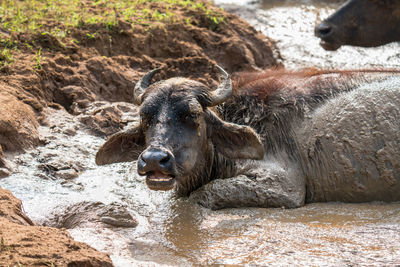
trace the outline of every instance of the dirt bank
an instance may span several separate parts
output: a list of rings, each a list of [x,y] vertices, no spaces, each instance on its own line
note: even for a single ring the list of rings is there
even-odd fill
[[[276,65],[273,42],[255,30],[241,19],[205,2],[192,3],[187,6],[180,4],[172,4],[168,1],[136,2],[137,11],[127,18],[125,10],[102,1],[80,1],[79,8],[60,21],[51,15],[55,8],[54,3],[11,1],[6,3],[0,13],[0,122],[0,179],[15,171],[15,166],[8,161],[14,154],[50,141],[39,139],[38,125],[48,125],[44,112],[47,107],[66,110],[90,128],[92,134],[106,136],[124,127],[119,110],[113,107],[107,109],[93,108],[91,102],[96,101],[115,102],[119,101],[132,102],[132,87],[144,73],[153,68],[160,67],[164,68],[154,79],[161,79],[180,75],[199,80],[210,86],[216,86],[218,81],[214,66],[218,64],[231,73],[238,71],[260,69]],[[21,210],[21,203],[7,191],[0,188],[0,263],[7,265],[108,266],[112,265],[109,257],[73,240],[66,231],[48,227],[34,226],[32,222]],[[78,166],[68,164],[67,173],[61,163],[51,164],[43,162],[44,170],[50,170],[51,177],[73,179],[81,170]],[[87,12],[74,24],[63,23],[80,11]],[[94,222],[105,212],[94,210]],[[153,12],[150,16],[143,15],[147,9]],[[37,20],[41,13],[46,14],[42,20]],[[70,129],[68,135],[74,136],[74,129]],[[17,18],[25,16],[26,20]]]
[[[213,73],[215,63],[220,65],[231,72],[269,67],[277,63],[273,55],[273,45],[271,41],[256,31],[241,19],[208,4],[206,10],[196,10],[178,5],[173,7],[174,19],[172,23],[163,21],[151,22],[134,25],[116,15],[116,20],[112,27],[99,23],[83,23],[76,27],[67,27],[59,22],[50,20],[41,24],[41,32],[33,31],[11,32],[7,30],[0,31],[0,48],[5,49],[11,54],[12,61],[2,57],[0,77],[0,102],[9,104],[1,106],[1,114],[7,114],[10,109],[19,111],[7,117],[0,117],[0,143],[5,151],[20,151],[38,144],[37,125],[41,122],[40,113],[46,106],[61,106],[70,112],[73,104],[83,107],[90,101],[99,100],[132,102],[132,89],[135,83],[143,73],[153,68],[162,66],[163,70],[155,79],[181,75],[197,79],[211,86],[216,84],[217,75]],[[84,7],[89,8],[93,14],[102,14],[108,7],[104,5],[96,5],[91,1],[83,1]],[[159,2],[146,4],[152,9],[161,12],[171,12],[171,6]],[[210,23],[209,12],[214,12],[224,19],[217,23]],[[53,28],[65,30],[68,34],[62,38],[50,33]]]
[[[82,243],[74,241],[65,229],[58,229],[49,227],[35,226],[31,220],[25,215],[21,209],[21,201],[14,197],[8,190],[4,190],[0,188],[0,258],[1,266],[100,266],[113,266],[111,260],[105,253],[101,253]]]

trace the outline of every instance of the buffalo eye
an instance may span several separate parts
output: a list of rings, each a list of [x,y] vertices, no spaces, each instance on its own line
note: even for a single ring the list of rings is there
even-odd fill
[[[142,106],[139,112],[140,117],[142,122],[144,123],[151,124],[155,117],[158,113],[160,108],[158,103],[156,102],[154,103],[147,103]]]
[[[142,126],[143,126],[147,128],[151,123],[153,119],[153,116],[152,115],[145,112],[140,112],[140,117]]]
[[[189,113],[182,116],[182,118],[184,123],[191,126],[196,127],[199,125],[198,119],[199,121],[200,114],[194,113]]]

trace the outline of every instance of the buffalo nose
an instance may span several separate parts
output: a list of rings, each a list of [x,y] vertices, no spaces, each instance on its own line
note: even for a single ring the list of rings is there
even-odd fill
[[[138,162],[138,171],[140,174],[144,174],[151,171],[156,171],[171,172],[171,171],[173,167],[173,154],[168,151],[166,151],[158,149],[153,149],[151,150],[147,150],[142,153],[139,157]]]
[[[325,22],[320,23],[315,29],[315,34],[317,37],[324,38],[328,37],[332,32],[333,29],[332,26]]]

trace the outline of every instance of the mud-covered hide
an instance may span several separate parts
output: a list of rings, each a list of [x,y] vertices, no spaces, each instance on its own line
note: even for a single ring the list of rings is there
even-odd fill
[[[264,73],[253,74],[236,83],[241,87],[235,91],[234,97],[220,108],[224,120],[250,125],[259,133],[264,145],[267,158],[279,165],[299,169],[295,172],[276,173],[273,169],[266,168],[256,179],[251,179],[251,175],[233,177],[227,180],[215,180],[194,193],[191,198],[204,206],[216,209],[224,207],[245,206],[280,206],[291,207],[302,205],[300,201],[288,203],[288,196],[302,200],[294,194],[301,194],[299,190],[290,189],[290,184],[302,184],[306,189],[303,196],[306,202],[337,201],[350,202],[385,201],[400,201],[400,187],[399,182],[400,160],[399,156],[400,128],[399,113],[400,101],[400,77],[398,72],[374,71],[340,71],[307,73],[303,72],[272,71]]]
[[[302,175],[299,166],[282,157],[278,161],[276,158],[266,159],[259,161],[240,161],[237,165],[240,175],[225,179],[218,179],[214,180],[195,191],[190,195],[189,200],[202,206],[208,208],[215,210],[224,208],[237,207],[280,207],[293,208],[303,206],[305,199],[305,182],[302,178]]]
[[[298,149],[298,143],[296,139],[297,126],[315,109],[323,105],[328,99],[332,99],[343,93],[351,91],[363,84],[387,78],[393,75],[399,75],[399,72],[366,70],[354,71],[322,70],[310,69],[291,71],[283,69],[267,70],[262,72],[240,73],[234,79],[234,96],[220,107],[219,112],[224,120],[252,127],[260,135],[267,154],[278,154],[285,153],[296,162],[299,160]]]
[[[342,94],[335,98],[331,99],[311,113],[297,130],[297,137],[307,182],[307,202],[329,201],[362,202],[377,200],[388,201],[400,201],[400,75],[384,80],[364,85],[355,90]]]
[[[234,166],[233,161],[237,159],[262,159],[264,154],[264,148],[257,134],[250,127],[222,121],[212,108],[226,100],[232,92],[232,85],[229,76],[222,68],[218,66],[221,77],[221,81],[218,87],[214,90],[199,82],[181,77],[176,77],[150,84],[152,76],[160,70],[158,68],[145,74],[135,88],[135,96],[134,100],[140,107],[140,122],[133,127],[125,131],[117,133],[109,138],[96,154],[96,163],[100,165],[120,162],[137,160],[137,171],[139,175],[146,176],[146,184],[150,189],[166,191],[175,189],[180,196],[187,196],[191,192],[215,178],[229,176]]]
[[[180,147],[184,143],[185,131],[189,132],[190,151],[202,152],[202,158],[206,161],[190,162],[194,168],[185,172],[195,186],[188,186],[184,196],[191,194],[190,200],[213,209],[248,206],[265,207],[298,207],[307,202],[330,201],[362,202],[371,201],[400,201],[399,184],[400,157],[398,158],[400,134],[399,108],[400,104],[400,73],[394,70],[324,71],[310,69],[298,71],[272,70],[256,73],[242,74],[236,79],[233,96],[217,108],[219,116],[206,117],[201,125],[207,125],[207,133],[200,134],[190,128],[175,129],[176,124],[191,121],[189,116],[175,116],[174,111],[179,101],[164,97],[174,95],[153,89],[145,93],[159,100],[148,107],[154,107],[156,119],[142,107],[141,121],[157,122],[157,127],[148,127],[154,132],[156,147]],[[144,138],[137,138],[144,130],[139,125],[133,129],[117,134],[110,138],[97,154],[98,163],[107,164],[120,160],[122,152],[131,152],[140,145],[144,146]],[[256,157],[238,157],[233,154],[248,150],[252,143],[258,152],[260,147],[266,152],[261,161],[255,163],[253,159],[261,159],[259,152]],[[249,142],[249,138],[243,138],[243,131],[236,135],[220,134],[226,123],[231,130],[244,129],[258,142]],[[190,80],[180,78],[168,80],[167,84],[183,81],[192,84]],[[188,88],[181,94],[187,99],[194,91]],[[153,180],[159,179],[151,172],[145,174]],[[228,147],[227,151],[219,153],[221,147]],[[206,140],[203,147],[198,140]],[[181,122],[172,118],[184,118]],[[124,161],[134,158],[128,155]],[[183,159],[197,159],[192,156]],[[163,155],[160,151],[153,155]],[[159,113],[160,104],[164,106]],[[148,132],[145,139],[150,140]],[[168,90],[175,88],[169,85]],[[125,147],[121,144],[132,144]]]

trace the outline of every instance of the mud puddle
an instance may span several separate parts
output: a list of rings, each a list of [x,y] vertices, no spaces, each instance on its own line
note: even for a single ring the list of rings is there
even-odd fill
[[[17,171],[8,178],[0,180],[0,186],[9,189],[23,201],[25,211],[36,223],[58,227],[66,227],[75,239],[86,243],[101,251],[109,252],[115,266],[180,265],[208,264],[305,265],[344,265],[375,264],[390,265],[400,263],[400,203],[379,203],[357,204],[327,203],[312,204],[298,209],[231,209],[216,211],[205,209],[184,199],[177,199],[169,192],[156,192],[148,190],[142,178],[136,174],[135,164],[123,163],[99,167],[94,164],[94,154],[105,139],[95,136],[77,117],[60,110],[48,110],[48,126],[40,127],[40,137],[46,144],[25,154],[17,155],[14,161]],[[120,103],[126,108],[123,117],[128,126],[136,121],[136,109],[132,104]],[[102,209],[114,212],[98,211],[100,201]],[[96,219],[89,215],[97,211]]]
[[[59,227],[67,227],[74,238],[110,254],[116,266],[223,264],[280,265],[400,265],[400,203],[373,203],[363,204],[319,203],[292,210],[244,208],[212,211],[193,204],[185,199],[177,199],[169,192],[156,192],[148,190],[142,178],[136,174],[135,164],[122,163],[99,167],[94,164],[94,156],[98,148],[104,141],[104,137],[93,132],[82,118],[91,114],[90,107],[80,115],[74,116],[62,110],[47,110],[47,126],[41,126],[39,130],[43,145],[24,154],[14,156],[12,162],[16,171],[8,178],[0,179],[0,186],[10,190],[23,201],[25,211],[36,223]],[[336,7],[339,1],[271,1],[258,4],[236,1],[237,6],[225,7],[239,13],[258,29],[278,42],[285,65],[291,68],[315,66],[330,68],[399,67],[400,63],[399,44],[392,44],[379,48],[369,49],[344,47],[338,52],[327,52],[320,48],[312,32],[316,20],[322,19]],[[137,110],[133,105],[125,103],[113,103],[113,108],[118,109],[127,128],[137,120]],[[109,103],[93,103],[99,108],[106,107]],[[217,2],[230,3],[226,0]]]

